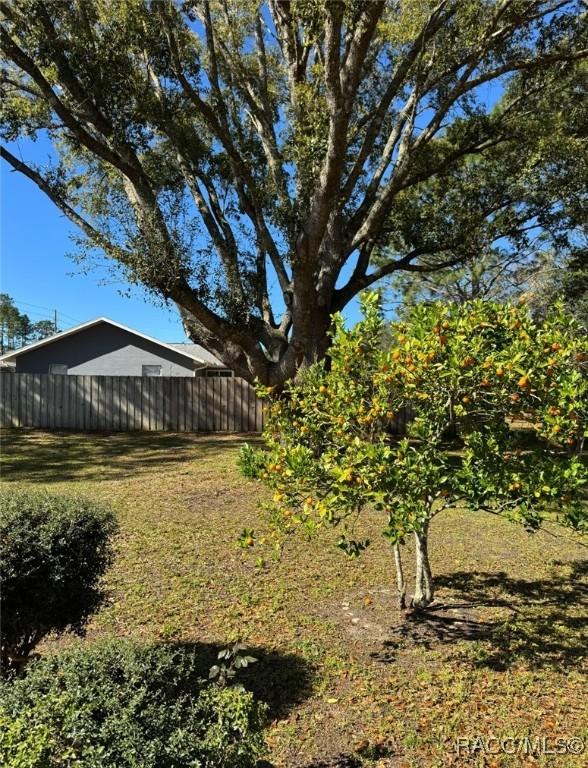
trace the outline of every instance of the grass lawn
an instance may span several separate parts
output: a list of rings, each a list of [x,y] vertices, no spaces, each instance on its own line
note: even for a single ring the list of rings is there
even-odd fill
[[[438,607],[423,621],[404,623],[395,608],[392,552],[380,533],[376,514],[364,524],[373,544],[358,561],[350,561],[333,546],[335,531],[306,542],[301,536],[289,542],[280,561],[260,570],[255,567],[256,552],[237,548],[235,540],[245,526],[262,533],[267,524],[256,503],[266,497],[263,488],[240,477],[235,465],[241,438],[164,434],[82,435],[8,432],[2,438],[2,480],[5,486],[44,487],[54,492],[81,493],[112,505],[121,523],[116,562],[108,577],[110,601],[92,622],[84,642],[112,634],[144,641],[192,644],[207,664],[216,648],[241,638],[260,661],[248,670],[248,684],[270,702],[273,720],[268,730],[271,764],[281,768],[373,765],[394,767],[559,765],[572,768],[586,765],[588,747],[586,652],[588,577],[588,548],[565,531],[553,528],[531,536],[513,525],[489,515],[450,511],[433,522],[431,538],[432,564],[438,587]],[[583,737],[587,751],[583,756],[456,755],[455,738],[478,736]],[[72,638],[46,642],[41,652],[49,652]]]

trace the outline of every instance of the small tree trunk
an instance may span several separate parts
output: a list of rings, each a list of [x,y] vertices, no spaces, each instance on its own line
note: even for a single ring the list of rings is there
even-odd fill
[[[396,573],[398,596],[398,608],[403,611],[406,607],[406,587],[403,573],[403,569],[400,550],[400,546],[397,542],[394,546],[394,554]]]
[[[433,583],[428,554],[428,522],[423,525],[422,531],[415,532],[416,558],[416,567],[415,590],[411,605],[416,608],[424,607],[428,605],[432,602],[434,595]]]

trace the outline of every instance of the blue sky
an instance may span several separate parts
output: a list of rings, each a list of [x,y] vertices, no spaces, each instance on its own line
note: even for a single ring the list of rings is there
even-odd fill
[[[10,171],[6,163],[2,162],[0,167],[1,183],[1,290],[13,297],[21,312],[26,312],[33,321],[53,317],[53,311],[58,310],[58,326],[63,329],[98,316],[106,316],[165,341],[185,341],[186,337],[176,310],[155,306],[144,291],[136,288],[131,289],[131,299],[120,295],[121,291],[129,289],[129,285],[121,281],[116,283],[109,277],[107,284],[101,284],[107,276],[96,271],[85,274],[68,256],[74,249],[69,236],[74,229],[58,210],[32,182],[20,174]],[[48,142],[20,140],[9,148],[25,160],[47,161],[50,151]]]

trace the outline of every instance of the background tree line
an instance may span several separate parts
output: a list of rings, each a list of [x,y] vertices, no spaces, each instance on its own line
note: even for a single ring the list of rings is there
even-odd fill
[[[0,293],[0,350],[2,354],[8,351],[19,348],[29,343],[43,339],[57,331],[54,321],[48,320],[31,321],[27,313],[21,313],[10,296],[5,293]]]

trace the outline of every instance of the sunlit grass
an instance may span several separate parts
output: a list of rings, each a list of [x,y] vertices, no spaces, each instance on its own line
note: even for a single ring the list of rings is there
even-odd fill
[[[497,517],[452,510],[435,520],[432,531],[432,566],[437,577],[439,606],[425,621],[406,623],[394,608],[393,562],[376,513],[362,523],[373,544],[358,561],[350,561],[333,546],[336,531],[308,541],[299,536],[288,543],[279,562],[256,569],[257,550],[242,550],[235,542],[245,526],[262,535],[268,525],[256,504],[266,496],[260,485],[241,479],[235,465],[241,438],[161,434],[78,435],[80,434],[5,433],[2,448],[2,483],[47,488],[54,492],[81,493],[112,504],[121,523],[116,562],[108,577],[109,603],[91,623],[85,642],[113,633],[146,641],[222,645],[241,639],[264,657],[254,688],[272,701],[274,720],[267,732],[274,766],[336,765],[335,756],[346,756],[349,765],[413,766],[476,765],[532,765],[521,757],[493,756],[494,764],[456,756],[453,745],[457,736],[486,735],[584,736],[587,740],[586,636],[588,569],[584,544],[556,527],[532,536]],[[545,757],[538,765],[582,766],[583,757]],[[56,649],[70,638],[49,641],[42,650]]]

